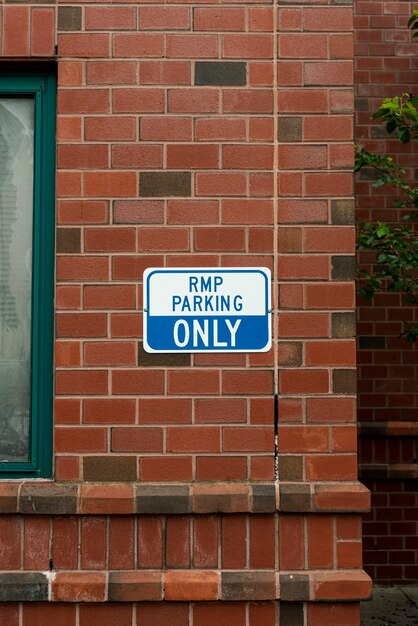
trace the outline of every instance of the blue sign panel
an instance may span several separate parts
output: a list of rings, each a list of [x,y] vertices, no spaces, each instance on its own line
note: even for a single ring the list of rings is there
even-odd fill
[[[144,273],[144,349],[148,352],[264,352],[271,348],[271,279],[270,270],[266,268],[195,268],[191,269],[175,268],[149,268]]]

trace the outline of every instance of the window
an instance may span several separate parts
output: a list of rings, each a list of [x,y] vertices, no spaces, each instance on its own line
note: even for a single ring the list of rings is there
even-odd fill
[[[55,104],[56,82],[54,75],[25,74],[13,75],[0,72],[0,470],[3,477],[46,477],[52,474],[52,440],[53,320],[55,130]]]

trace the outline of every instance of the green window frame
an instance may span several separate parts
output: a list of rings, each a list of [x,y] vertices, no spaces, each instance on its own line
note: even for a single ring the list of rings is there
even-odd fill
[[[9,67],[0,69],[0,98],[34,98],[33,187],[32,267],[31,334],[30,357],[29,444],[27,461],[0,461],[0,478],[15,478],[28,477],[39,478],[52,476],[52,439],[53,383],[54,292],[55,189],[55,173],[56,81],[55,70],[30,72],[26,70],[18,73]]]

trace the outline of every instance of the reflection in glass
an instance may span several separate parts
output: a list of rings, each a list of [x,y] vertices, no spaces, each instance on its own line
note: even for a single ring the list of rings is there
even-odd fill
[[[31,315],[32,247],[33,178],[34,130],[34,98],[0,97],[0,104],[0,461],[29,461],[29,456]]]

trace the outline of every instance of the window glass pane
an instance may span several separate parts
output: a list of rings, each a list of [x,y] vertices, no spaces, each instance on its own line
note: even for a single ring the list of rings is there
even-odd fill
[[[30,381],[32,250],[33,177],[34,135],[34,98],[0,97],[0,460],[29,461],[30,417]]]

